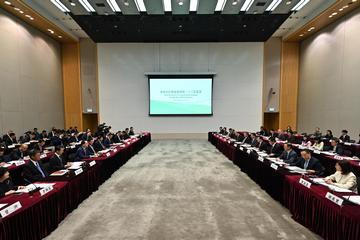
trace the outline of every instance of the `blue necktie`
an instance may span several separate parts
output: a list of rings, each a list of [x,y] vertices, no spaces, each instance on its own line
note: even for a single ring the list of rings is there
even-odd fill
[[[44,179],[45,177],[45,175],[40,166],[38,162],[35,163],[37,164],[35,164],[37,168],[41,174]]]
[[[304,169],[307,169],[309,161],[305,161],[304,165]]]

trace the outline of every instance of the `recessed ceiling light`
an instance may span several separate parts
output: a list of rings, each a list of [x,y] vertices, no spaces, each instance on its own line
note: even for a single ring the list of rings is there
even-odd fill
[[[333,13],[331,14],[333,15],[337,15],[339,13],[335,12]]]
[[[59,35],[58,38],[62,38],[63,37]]]
[[[298,35],[301,37],[302,37],[305,35],[303,34]]]
[[[218,0],[215,8],[215,11],[222,11],[224,8],[226,1],[227,0]]]
[[[238,0],[233,0],[232,5],[237,5],[238,4]]]
[[[129,6],[129,1],[128,0],[124,0],[124,4],[125,6]]]
[[[74,2],[70,2],[71,7],[72,6],[76,6],[76,5]]]
[[[20,10],[19,13],[23,14],[24,12]]]
[[[183,1],[181,0],[179,0],[178,3],[178,5],[182,6],[183,5]]]
[[[20,9],[16,7],[15,6],[14,10],[19,11]]]
[[[342,7],[343,9],[348,8],[348,5],[346,5]]]
[[[32,16],[28,15],[25,15],[25,17],[30,18]]]
[[[29,18],[30,20],[34,20],[34,18],[32,17]]]
[[[343,11],[343,8],[340,8],[339,11]]]
[[[309,32],[315,29],[315,27],[312,27],[308,29]]]
[[[293,1],[288,1],[287,0],[286,5],[290,5],[292,2]]]
[[[5,1],[3,2],[7,5],[11,5],[11,2],[7,1]]]
[[[334,15],[330,15],[329,18],[332,18],[333,16]]]
[[[352,0],[352,2],[357,2],[357,0]]]

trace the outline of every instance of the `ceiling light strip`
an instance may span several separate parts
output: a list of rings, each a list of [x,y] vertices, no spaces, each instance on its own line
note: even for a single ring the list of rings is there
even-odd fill
[[[62,3],[58,0],[51,0],[52,3],[59,9],[63,12],[70,12],[70,10]]]
[[[107,0],[108,5],[110,6],[113,12],[121,12],[121,10],[116,1],[114,0]]]
[[[252,4],[253,4],[254,0],[246,0],[242,7],[240,11],[248,11]]]
[[[87,0],[79,0],[80,4],[87,10],[85,11],[92,12],[96,12],[95,10],[90,4]]]
[[[266,10],[267,11],[274,11],[278,5],[283,1],[281,0],[273,0]]]
[[[163,0],[164,11],[167,12],[171,12],[172,11],[171,4],[171,0]]]
[[[299,3],[292,8],[292,11],[298,11],[304,7],[310,0],[301,0]]]
[[[218,0],[217,4],[215,8],[215,11],[223,11],[223,10],[225,6],[226,0]]]
[[[146,12],[146,8],[143,0],[134,0],[137,8],[139,12]]]
[[[198,0],[190,0],[190,11],[192,12],[196,12],[197,10],[198,4]]]

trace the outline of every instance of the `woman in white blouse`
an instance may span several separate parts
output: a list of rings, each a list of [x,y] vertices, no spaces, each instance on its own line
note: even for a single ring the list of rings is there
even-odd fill
[[[316,150],[322,151],[324,146],[324,143],[319,139],[321,138],[315,138],[314,140],[314,144],[311,146]]]
[[[325,182],[332,185],[342,188],[351,190],[352,191],[357,193],[357,179],[355,175],[351,171],[351,167],[350,163],[346,160],[342,160],[337,162],[335,166],[336,170],[337,171],[333,174],[325,178]]]
[[[303,136],[303,140],[302,141],[301,146],[307,147],[311,147],[312,143],[311,142],[308,138],[307,136]]]

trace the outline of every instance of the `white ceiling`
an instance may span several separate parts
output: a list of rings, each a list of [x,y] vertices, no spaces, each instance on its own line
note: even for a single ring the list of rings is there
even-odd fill
[[[87,38],[88,36],[70,16],[62,12],[49,1],[51,0],[24,0],[24,2],[50,21],[52,22],[74,37],[79,38]],[[337,0],[312,0],[298,12],[292,14],[281,26],[273,35],[275,37],[286,37],[299,28],[304,25],[314,17],[326,9]],[[225,5],[224,11],[230,11],[228,5],[233,0],[226,0],[228,1]],[[281,3],[278,8],[280,9],[284,3]],[[270,0],[265,0],[268,1],[267,5],[272,1]],[[251,11],[253,7],[248,10]],[[151,0],[145,0],[145,2]],[[207,0],[210,1],[215,1],[213,0]]]

